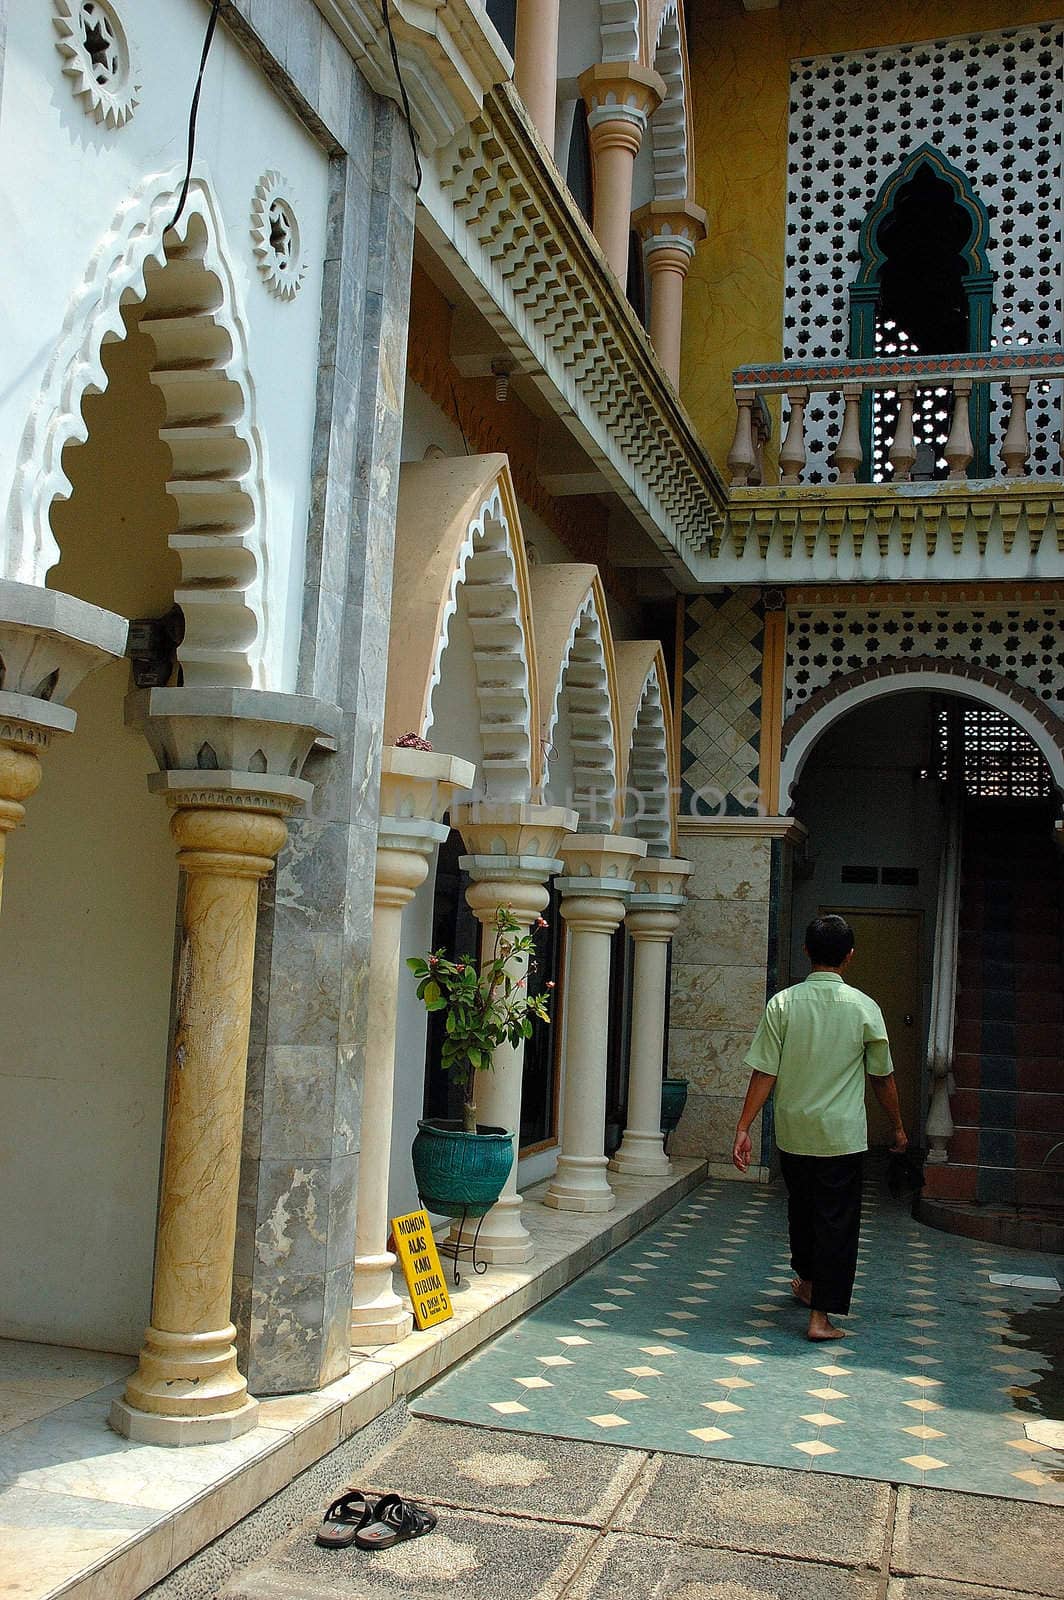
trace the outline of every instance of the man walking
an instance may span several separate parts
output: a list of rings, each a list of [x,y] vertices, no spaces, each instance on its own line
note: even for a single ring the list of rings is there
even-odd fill
[[[753,1069],[733,1143],[733,1164],[745,1173],[753,1156],[749,1128],[775,1089],[775,1135],[787,1190],[793,1293],[810,1311],[807,1336],[816,1343],[844,1336],[828,1317],[849,1312],[859,1246],[863,1154],[867,1148],[865,1077],[870,1076],[876,1097],[893,1124],[895,1154],[907,1147],[884,1020],[879,1006],[863,992],[844,983],[842,974],[854,955],[854,934],[842,916],[829,915],[816,918],[806,930],[805,949],[813,968],[805,981],[776,994],[768,1003],[744,1063]]]

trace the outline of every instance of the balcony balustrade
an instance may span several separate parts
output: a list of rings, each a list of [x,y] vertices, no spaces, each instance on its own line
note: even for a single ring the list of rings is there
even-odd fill
[[[842,394],[841,415],[832,461],[840,486],[868,482],[896,483],[942,477],[948,483],[975,477],[1028,478],[1031,446],[1028,424],[1028,400],[1032,386],[1064,377],[1064,348],[1040,346],[980,353],[758,365],[738,369],[733,376],[737,413],[736,429],[728,460],[733,488],[757,486],[766,482],[765,447],[770,433],[766,396],[783,394],[790,404],[778,457],[780,485],[801,485],[807,460],[806,415],[811,394]],[[976,458],[974,402],[980,385],[994,385],[1002,392],[1008,420],[996,446],[1003,470],[972,471]],[[940,437],[922,443],[914,426],[915,409],[929,390],[942,398],[937,410],[944,418]],[[894,413],[892,440],[877,437],[873,460],[868,460],[872,396],[887,398]]]

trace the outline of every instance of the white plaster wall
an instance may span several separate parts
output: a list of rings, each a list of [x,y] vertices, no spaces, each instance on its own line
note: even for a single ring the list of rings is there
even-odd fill
[[[0,1334],[134,1353],[149,1316],[168,1033],[178,874],[165,805],[146,788],[152,758],[142,735],[124,725],[123,702],[130,685],[129,663],[117,660],[87,680],[77,694],[78,729],[47,751],[41,788],[29,805],[26,825],[10,841],[0,933],[0,1293]],[[66,452],[74,494],[52,510],[63,555],[53,577],[68,591],[98,605],[105,593],[128,616],[164,612],[178,563],[165,544],[175,509],[164,488],[169,456],[156,436],[163,404],[147,378],[154,351],[134,325],[127,339],[107,347],[108,390],[86,402],[89,442]]]
[[[188,112],[208,12],[201,0],[121,0],[120,15],[133,44],[142,87],[140,101],[128,125],[111,131],[87,116],[63,72],[49,2],[11,7],[0,123],[0,146],[5,152],[0,188],[8,235],[0,266],[0,302],[5,306],[4,383],[0,392],[0,502],[7,505],[29,418],[38,400],[46,367],[66,326],[85,313],[74,303],[96,255],[111,248],[122,210],[151,176],[179,180],[183,170]],[[239,313],[245,321],[256,419],[266,448],[267,597],[274,625],[267,643],[267,685],[291,690],[295,684],[319,339],[321,284],[328,191],[328,158],[220,24],[205,77],[198,122],[196,173],[210,185],[225,227],[223,246],[235,281]],[[308,273],[295,299],[285,303],[271,295],[258,271],[250,237],[250,211],[256,185],[268,168],[282,172],[297,208]]]

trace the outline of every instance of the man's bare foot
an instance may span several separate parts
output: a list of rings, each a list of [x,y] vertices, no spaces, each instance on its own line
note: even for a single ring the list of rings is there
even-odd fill
[[[796,1276],[791,1281],[791,1289],[795,1299],[808,1308],[811,1302],[812,1285],[811,1280],[806,1280]]]
[[[811,1313],[806,1337],[813,1342],[826,1342],[836,1340],[845,1337],[845,1331],[836,1327],[829,1321],[826,1314],[813,1310]]]

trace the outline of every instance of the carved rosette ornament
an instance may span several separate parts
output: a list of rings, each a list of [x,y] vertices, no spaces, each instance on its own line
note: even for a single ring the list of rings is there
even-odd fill
[[[64,59],[64,71],[71,79],[73,91],[83,101],[86,112],[110,128],[117,128],[129,121],[139,101],[141,92],[127,35],[112,6],[105,0],[53,0],[55,25],[58,33],[57,47]]]
[[[306,272],[306,262],[302,253],[300,232],[296,211],[283,178],[276,170],[269,170],[263,176],[256,188],[252,204],[251,227],[253,245],[260,272],[271,292],[281,299],[291,300],[298,291]]]

